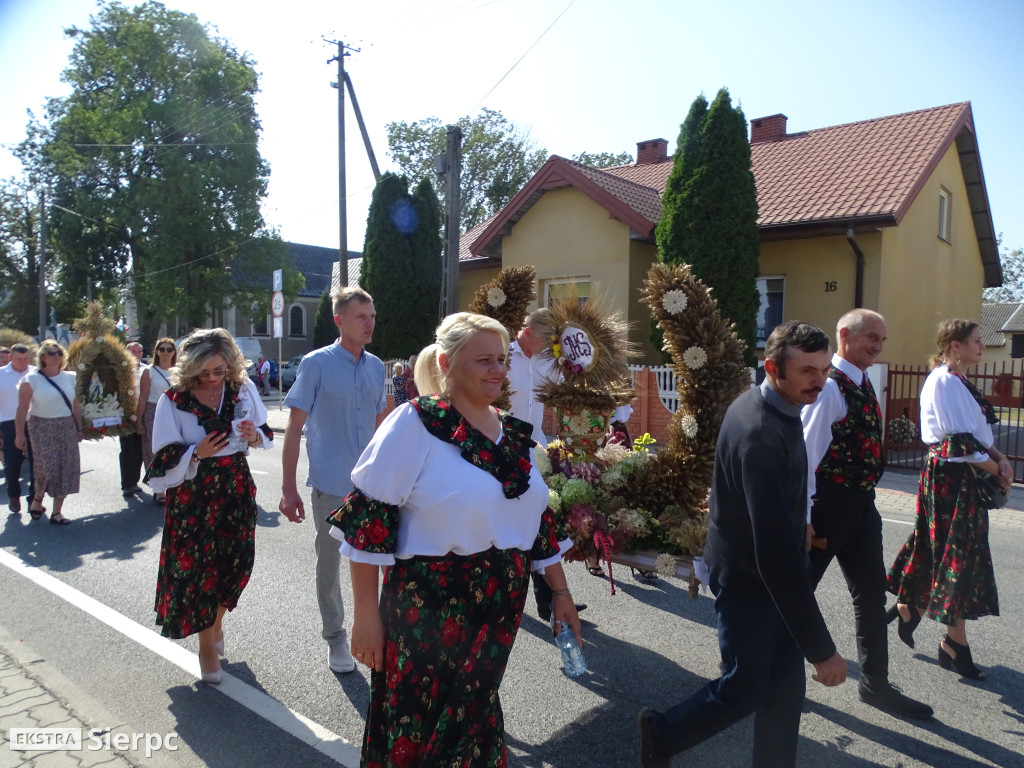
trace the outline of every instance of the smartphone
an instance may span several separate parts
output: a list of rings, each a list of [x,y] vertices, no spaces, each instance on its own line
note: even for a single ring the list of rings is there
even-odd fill
[[[201,421],[200,424],[207,434],[214,433],[214,432],[227,435],[230,431],[230,427],[223,419],[218,416],[209,417]]]

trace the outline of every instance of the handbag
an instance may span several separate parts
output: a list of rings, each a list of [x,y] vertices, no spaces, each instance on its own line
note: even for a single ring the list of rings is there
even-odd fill
[[[985,508],[990,510],[995,509],[1000,509],[1006,505],[1008,498],[1007,493],[1003,490],[998,481],[997,477],[986,471],[975,469],[977,477],[977,493],[980,504]]]

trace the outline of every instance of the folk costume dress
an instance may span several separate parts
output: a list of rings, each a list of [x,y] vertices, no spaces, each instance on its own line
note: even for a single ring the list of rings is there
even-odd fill
[[[992,424],[998,421],[993,408],[967,380],[943,365],[933,370],[927,378],[920,397],[922,439],[929,445],[929,454],[922,472],[918,496],[916,525],[888,573],[888,589],[904,604],[925,609],[925,615],[951,627],[959,620],[999,614],[997,592],[988,538],[989,512],[978,501],[977,476],[970,464],[988,460],[987,446],[993,445]]]
[[[251,575],[254,559],[254,537],[257,517],[256,488],[247,464],[248,442],[238,431],[238,423],[247,420],[265,426],[267,414],[254,385],[246,378],[240,390],[225,382],[221,405],[216,411],[199,402],[190,391],[170,387],[158,402],[152,433],[154,456],[145,479],[155,493],[166,492],[165,517],[155,602],[156,621],[165,637],[183,638],[212,626],[219,606],[233,610]],[[206,433],[201,421],[217,416],[232,427],[232,438],[218,454],[201,460],[193,455]],[[271,432],[261,427],[262,448],[272,448]]]
[[[342,540],[340,552],[354,561],[386,567],[379,606],[386,633],[384,672],[373,671],[361,766],[368,768],[419,766],[506,766],[504,727],[498,690],[525,605],[530,571],[556,563],[572,544],[547,508],[548,490],[538,470],[531,464],[532,426],[501,411],[502,432],[497,445],[474,428],[445,400],[435,394],[414,399],[388,415],[351,473],[355,489],[329,519],[336,527],[331,534]]]

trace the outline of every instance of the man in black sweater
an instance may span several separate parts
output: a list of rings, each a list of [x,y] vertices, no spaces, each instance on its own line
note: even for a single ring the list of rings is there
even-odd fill
[[[818,607],[807,572],[806,529],[807,461],[800,418],[800,407],[813,402],[825,384],[831,358],[828,337],[817,327],[794,321],[776,327],[765,346],[765,382],[736,399],[726,413],[717,442],[710,500],[711,521],[704,556],[710,570],[710,587],[716,597],[723,675],[662,714],[647,707],[638,714],[642,766],[649,768],[668,767],[670,756],[696,745],[749,714],[754,713],[753,767],[757,768],[795,767],[800,714],[805,692],[804,657],[816,668],[813,679],[828,687],[843,683],[848,664],[837,652]]]

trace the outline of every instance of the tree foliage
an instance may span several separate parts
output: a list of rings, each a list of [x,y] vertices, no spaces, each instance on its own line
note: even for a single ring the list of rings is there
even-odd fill
[[[572,156],[570,159],[581,164],[600,169],[623,165],[632,164],[634,160],[633,154],[626,152],[616,154],[605,152],[597,153],[581,152]]]
[[[499,111],[483,108],[477,117],[464,116],[456,122],[463,132],[460,194],[461,200],[461,231],[467,231],[501,209],[543,164],[547,157],[546,149],[536,148],[528,130],[516,126]],[[439,118],[430,117],[413,123],[399,122],[387,124],[389,153],[402,173],[416,184],[435,175],[435,157],[446,152],[447,130]],[[440,198],[444,206],[445,195],[442,187]]]
[[[436,325],[441,283],[441,247],[439,203],[429,181],[424,178],[410,197],[407,177],[385,172],[375,187],[369,210],[359,284],[374,297],[377,322],[371,349],[382,358],[406,358],[428,344]]]
[[[56,289],[64,301],[81,303],[86,280],[132,288],[144,342],[152,339],[163,321],[176,315],[188,327],[204,325],[211,309],[222,309],[229,300],[244,310],[269,303],[269,291],[261,277],[286,264],[286,253],[275,234],[266,230],[258,205],[266,193],[269,170],[257,147],[260,128],[253,101],[259,85],[252,60],[212,34],[194,15],[173,11],[153,1],[129,9],[119,3],[101,4],[88,29],[69,28],[65,33],[76,41],[63,79],[73,88],[69,97],[47,101],[45,124],[34,124],[19,151],[33,178],[51,187],[55,210],[52,236],[59,260]],[[229,268],[243,244],[249,244],[246,265],[253,279],[241,281]],[[292,297],[302,282],[293,269],[284,288]]]
[[[663,198],[663,212],[656,231],[659,260],[669,265],[690,264],[695,276],[712,288],[722,316],[735,324],[737,336],[747,344],[747,362],[752,362],[756,339],[756,324],[759,302],[756,280],[758,275],[759,237],[757,226],[757,202],[746,123],[742,110],[732,106],[728,90],[723,87],[709,107],[702,95],[694,101],[680,132],[673,167]]]
[[[1004,249],[1000,256],[1000,261],[1003,274],[1003,282],[1001,286],[992,288],[986,288],[983,292],[983,301],[987,303],[1008,302],[1024,302],[1024,249],[1018,248],[1011,251]]]
[[[338,330],[333,319],[333,301],[331,295],[331,288],[329,284],[324,290],[319,300],[315,316],[313,338],[314,348],[320,348],[332,344],[338,337]]]
[[[0,183],[0,284],[2,288],[2,300],[0,304],[0,325],[7,326],[29,334],[37,334],[39,315],[39,203],[26,184],[11,181]]]

